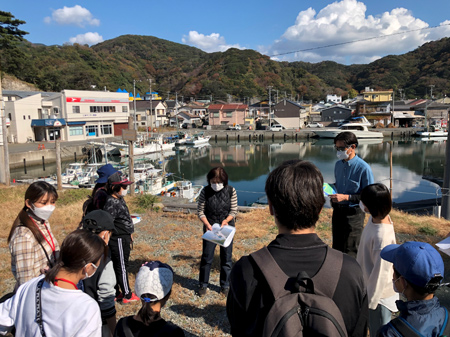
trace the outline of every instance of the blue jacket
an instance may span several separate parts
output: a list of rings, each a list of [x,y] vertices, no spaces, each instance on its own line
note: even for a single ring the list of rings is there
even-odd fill
[[[399,316],[405,319],[421,336],[430,337],[438,336],[445,322],[446,315],[445,310],[440,304],[436,295],[433,299],[429,300],[402,302],[404,301],[396,301],[396,305],[400,312]],[[377,337],[402,337],[398,331],[389,323],[380,328],[377,334]]]

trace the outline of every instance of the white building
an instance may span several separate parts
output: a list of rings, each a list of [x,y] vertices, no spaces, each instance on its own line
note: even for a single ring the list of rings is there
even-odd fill
[[[333,95],[327,95],[326,100],[326,102],[330,102],[330,101],[335,103],[337,104],[342,103],[342,96],[338,96],[335,94]]]
[[[59,93],[25,92],[13,91],[3,91],[3,98],[5,105],[5,111],[11,122],[8,133],[9,142],[25,143],[29,138],[38,141],[51,141],[56,139],[67,140],[90,140],[98,137],[105,138],[121,135],[121,130],[128,127],[128,120],[129,112],[128,107],[129,99],[127,93],[96,91],[64,90]]]

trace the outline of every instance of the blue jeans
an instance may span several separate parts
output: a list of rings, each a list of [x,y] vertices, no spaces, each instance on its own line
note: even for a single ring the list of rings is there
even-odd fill
[[[379,328],[384,325],[390,322],[391,321],[392,313],[389,309],[384,306],[380,304],[379,303],[377,307],[375,310],[369,309],[369,326],[370,336],[376,336],[376,334]]]
[[[202,240],[203,242],[203,247],[200,265],[199,282],[200,286],[207,287],[209,282],[210,273],[211,267],[214,257],[214,253],[216,244],[206,240]],[[229,276],[231,271],[232,265],[232,250],[233,242],[227,247],[220,246],[220,286],[223,288],[229,288]]]

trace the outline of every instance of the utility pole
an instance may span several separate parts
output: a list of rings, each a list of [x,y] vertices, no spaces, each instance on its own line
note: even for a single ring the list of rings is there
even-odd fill
[[[178,108],[177,91],[176,93],[175,108],[175,116],[177,129],[177,133],[179,132],[178,127],[179,129],[178,112]]]
[[[133,83],[133,96],[134,112],[134,129],[136,129],[136,96],[135,87],[136,81],[134,78]]]
[[[61,165],[61,152],[60,141],[57,137],[55,140],[55,143],[56,166],[57,182],[57,190],[61,191],[62,189],[62,184]]]
[[[4,166],[3,168],[4,172],[4,176],[3,176],[5,185],[10,187],[10,175],[9,156],[9,152],[7,135],[6,116],[6,112],[4,108],[4,103],[2,94],[1,75],[0,73],[0,111],[1,109],[0,114],[2,125],[1,124],[2,132],[3,150],[4,162]]]
[[[269,91],[269,130],[271,126],[271,103],[272,105],[271,100],[271,92],[272,86],[270,86],[268,87]]]
[[[152,91],[151,87],[152,83],[152,79],[148,79],[149,83],[150,97],[150,114],[149,112],[150,118],[150,128],[153,128],[153,124],[152,111]],[[147,139],[148,137],[148,124],[147,126]]]
[[[429,85],[430,89],[430,91],[431,101],[433,98],[433,87],[434,89],[435,85]]]
[[[129,180],[134,182],[134,142],[131,140],[129,140],[128,145],[129,168]],[[135,127],[133,127],[133,121],[132,117],[129,117],[128,121],[128,125],[129,129],[134,130],[135,130]],[[132,188],[130,185],[130,195],[134,195],[135,190],[135,186],[134,184]]]
[[[441,189],[442,195],[441,207],[441,211],[442,217],[443,217],[448,220],[450,220],[450,197],[449,193],[450,183],[450,171],[449,173],[450,165],[450,133],[447,137],[446,148],[446,152],[444,170],[444,178],[443,185]]]

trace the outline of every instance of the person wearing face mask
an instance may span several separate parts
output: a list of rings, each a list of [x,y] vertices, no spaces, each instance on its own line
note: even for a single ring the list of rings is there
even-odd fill
[[[450,324],[448,324],[448,310],[440,305],[438,298],[433,294],[441,286],[444,274],[444,264],[441,255],[429,243],[408,241],[401,245],[393,244],[387,246],[380,252],[381,258],[392,263],[394,272],[392,281],[394,290],[406,296],[407,302],[399,300],[396,303],[400,312],[397,318],[380,328],[376,336],[385,337],[418,336],[433,337],[450,335]]]
[[[108,196],[105,203],[103,210],[111,214],[114,220],[115,233],[114,231],[109,242],[109,247],[111,251],[111,257],[117,281],[116,290],[116,300],[120,301],[124,304],[134,301],[140,300],[131,290],[128,279],[129,258],[131,250],[131,245],[133,240],[134,226],[130,213],[124,198],[127,193],[127,187],[134,183],[129,181],[123,173],[119,171],[113,174],[108,178],[107,187]]]
[[[8,240],[11,257],[11,269],[16,281],[15,291],[22,284],[38,276],[46,270],[54,265],[59,253],[59,245],[53,234],[48,220],[55,208],[55,204],[58,197],[55,187],[44,181],[38,181],[31,184],[27,189],[25,193],[25,204],[19,213],[12,226],[7,240]]]
[[[389,215],[392,205],[392,201],[390,193],[387,187],[379,183],[366,186],[361,193],[360,207],[363,212],[370,215],[367,223],[362,232],[360,244],[356,258],[362,269],[365,282],[367,286],[367,293],[369,304],[369,327],[370,335],[374,336],[380,327],[388,323],[391,319],[392,312],[398,311],[394,302],[400,298],[392,288],[392,284],[390,278],[392,271],[392,263],[381,259],[380,252],[385,246],[396,243],[395,234],[393,224]]]
[[[337,193],[329,196],[333,207],[332,224],[333,248],[348,254],[351,256],[356,257],[360,239],[364,223],[365,215],[359,206],[360,195],[363,188],[374,183],[372,171],[369,165],[355,153],[358,143],[356,136],[351,132],[342,132],[335,137],[334,142],[339,161],[336,162],[334,172],[336,181],[335,186]]]
[[[49,337],[74,336],[101,337],[101,319],[98,304],[89,296],[77,288],[77,282],[94,275],[104,252],[104,243],[102,239],[86,230],[79,229],[67,235],[62,244],[60,254],[56,264],[46,274],[35,278],[20,286],[13,297],[0,304],[0,334],[4,335],[14,326],[16,330],[16,336],[32,336],[36,337],[45,336]]]
[[[203,230],[204,234],[208,230],[212,230],[212,225],[218,223],[222,227],[226,225],[235,226],[235,218],[237,214],[237,195],[235,190],[232,186],[228,185],[228,175],[222,167],[215,167],[208,172],[207,177],[208,185],[202,189],[198,199],[198,205],[197,209],[199,218],[203,225]],[[216,244],[203,239],[202,255],[200,264],[199,283],[199,288],[198,293],[200,297],[206,294],[208,285],[212,261],[213,261]],[[233,242],[227,247],[220,246],[220,262],[221,266],[220,279],[221,292],[227,297],[229,288],[229,276],[232,266],[232,248]]]
[[[115,230],[113,217],[107,212],[103,210],[94,210],[87,214],[82,220],[82,228],[89,231],[103,239],[107,252],[102,259],[95,275],[91,278],[85,279],[81,282],[81,287],[83,291],[96,300],[101,310],[102,324],[102,337],[111,337],[116,327],[115,291],[116,279],[110,252],[107,248],[112,234]]]

